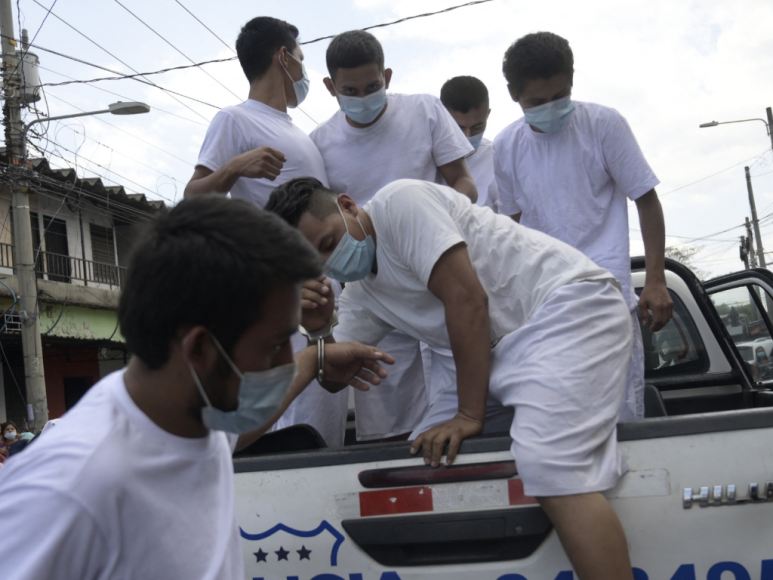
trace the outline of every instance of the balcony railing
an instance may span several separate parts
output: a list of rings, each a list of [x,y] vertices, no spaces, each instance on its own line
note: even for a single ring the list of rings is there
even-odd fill
[[[126,268],[124,267],[71,257],[50,252],[40,251],[38,255],[35,270],[39,277],[46,277],[52,281],[71,283],[75,280],[87,283],[95,283],[107,285],[112,288],[121,288],[125,280]],[[14,261],[13,256],[13,246],[9,244],[0,244],[0,267],[13,268]]]

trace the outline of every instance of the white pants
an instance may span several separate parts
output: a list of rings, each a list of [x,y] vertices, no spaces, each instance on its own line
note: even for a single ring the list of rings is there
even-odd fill
[[[358,440],[381,439],[412,432],[425,415],[429,405],[425,386],[419,342],[401,332],[395,331],[386,336],[376,347],[394,357],[397,363],[385,366],[389,374],[379,385],[373,385],[368,392],[354,390],[356,432]],[[329,393],[314,379],[288,408],[274,427],[274,431],[297,424],[308,424],[314,427],[330,447],[343,447],[345,434],[350,387],[334,394]],[[307,340],[299,333],[293,336],[293,349],[296,353],[307,347]]]
[[[309,424],[317,430],[329,447],[343,447],[348,407],[349,387],[337,393],[331,393],[324,388],[314,379],[291,404],[275,425],[273,431],[298,424]],[[308,347],[308,340],[298,332],[292,338],[293,351],[296,353]]]
[[[568,285],[554,291],[526,324],[503,338],[492,351],[488,403],[497,402],[513,411],[513,417],[509,429],[513,442],[511,448],[526,494],[537,497],[567,495],[600,491],[612,488],[625,470],[617,449],[616,424],[624,396],[632,345],[631,315],[618,289],[610,282],[587,281]],[[454,417],[459,404],[441,392],[428,415],[438,422]],[[489,405],[487,413],[496,411],[501,421],[505,415],[494,405]]]
[[[644,376],[644,348],[640,325],[638,319],[638,308],[631,312],[633,331],[633,345],[629,367],[628,368],[625,397],[620,409],[619,422],[629,422],[644,419],[644,389],[645,385]]]
[[[412,432],[426,415],[429,405],[419,341],[400,331],[392,331],[377,345],[378,349],[393,356],[397,362],[393,365],[387,365],[388,377],[378,385],[366,392],[354,390],[356,428],[357,440],[363,441],[386,438]]]

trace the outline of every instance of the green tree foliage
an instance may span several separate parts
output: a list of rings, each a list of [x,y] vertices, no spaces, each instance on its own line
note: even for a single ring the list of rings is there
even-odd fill
[[[707,279],[710,274],[706,271],[701,269],[695,265],[695,258],[704,248],[704,246],[698,245],[684,245],[682,246],[669,246],[665,248],[665,256],[681,263],[691,269],[696,276],[702,281]]]

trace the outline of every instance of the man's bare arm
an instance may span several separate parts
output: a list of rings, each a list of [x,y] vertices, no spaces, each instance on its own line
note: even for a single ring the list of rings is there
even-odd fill
[[[280,173],[286,158],[281,151],[265,146],[241,154],[231,159],[214,172],[203,166],[197,165],[191,179],[185,188],[184,197],[189,198],[199,195],[212,194],[227,194],[240,177],[255,178],[265,178],[273,181]]]
[[[367,383],[378,385],[388,372],[378,363],[394,364],[394,359],[389,355],[380,351],[376,348],[355,343],[342,343],[326,345],[324,372],[333,380],[363,390],[367,389]],[[252,444],[275,424],[291,404],[317,375],[317,346],[306,348],[295,356],[298,371],[279,408],[268,422],[258,429],[240,435],[235,450],[237,452]]]
[[[666,287],[664,262],[665,256],[665,228],[662,208],[655,190],[652,189],[636,200],[645,251],[646,279],[639,302],[641,315],[645,325],[650,324],[653,332],[662,328],[672,317],[673,302]],[[648,309],[654,314],[651,321]]]
[[[443,302],[447,329],[457,370],[457,388],[459,407],[456,417],[421,434],[412,444],[411,452],[415,454],[422,447],[426,464],[439,465],[445,444],[449,445],[447,464],[453,463],[462,439],[479,434],[484,426],[490,367],[490,324],[488,310],[488,298],[473,268],[465,244],[458,244],[446,252],[434,266],[428,285],[429,290]]]
[[[477,202],[478,196],[477,188],[467,166],[464,157],[438,167],[444,179],[449,186],[470,198],[473,203]]]

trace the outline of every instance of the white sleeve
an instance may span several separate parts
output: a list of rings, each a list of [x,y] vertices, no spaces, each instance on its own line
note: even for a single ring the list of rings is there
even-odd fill
[[[432,97],[431,127],[432,135],[432,153],[436,166],[440,167],[458,159],[468,156],[474,150],[451,115],[436,97]]]
[[[465,241],[449,212],[448,208],[433,194],[416,191],[416,185],[403,187],[391,195],[384,205],[382,221],[385,227],[379,234],[383,238],[376,243],[386,243],[389,251],[394,252],[396,261],[407,266],[424,286],[428,286],[429,279],[435,264],[448,249]],[[443,187],[455,196],[462,195],[444,186],[427,185],[431,187]]]
[[[71,578],[81,580],[107,579],[109,575],[108,566],[111,552],[102,531],[88,512],[74,499],[47,488],[43,488],[33,485],[18,485],[0,494],[0,517],[4,530],[13,532],[4,535],[0,565],[0,578],[19,580],[38,580],[46,578]]]
[[[205,167],[214,172],[234,157],[244,152],[244,140],[234,118],[224,111],[220,111],[213,118],[205,136],[196,165]]]
[[[660,183],[646,160],[626,119],[615,110],[609,110],[609,114],[605,115],[603,130],[601,136],[601,146],[607,170],[615,182],[618,190],[631,200],[636,200]]]
[[[356,342],[372,346],[376,346],[393,328],[374,314],[374,313],[352,296],[354,288],[347,287],[340,296],[338,315],[339,323],[334,329],[334,337],[337,342]]]
[[[505,152],[502,150],[505,148],[503,143],[499,141],[494,141],[494,171],[499,203],[500,213],[510,216],[521,213],[522,209],[518,205],[515,200],[515,181],[514,176],[508,174],[506,169],[500,159]]]
[[[237,444],[238,444],[239,436],[238,434],[227,432],[223,432],[226,437],[227,443],[229,447],[231,454],[235,452]]]

